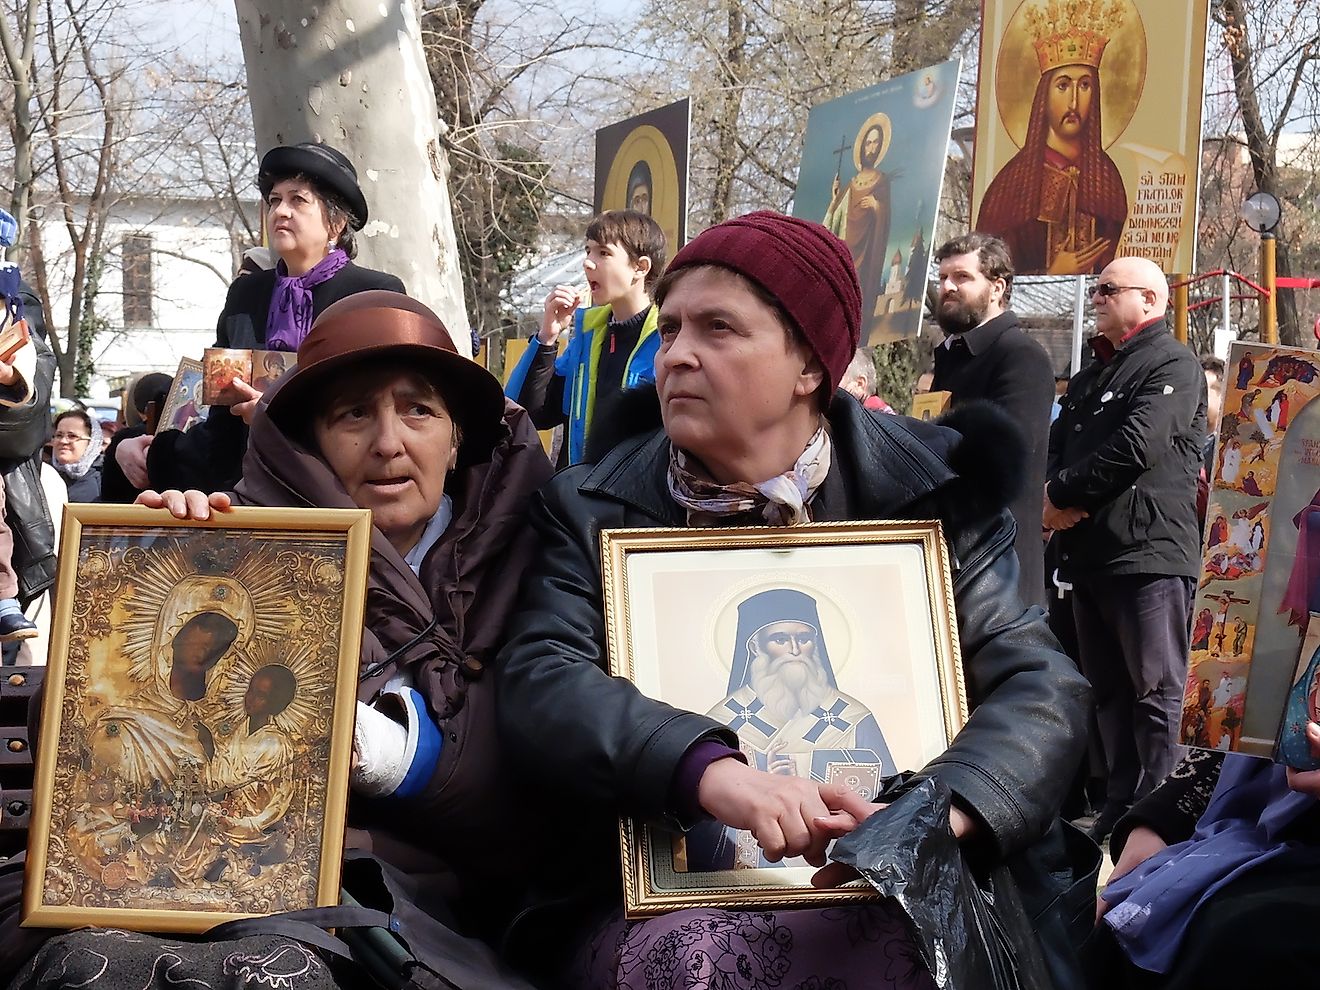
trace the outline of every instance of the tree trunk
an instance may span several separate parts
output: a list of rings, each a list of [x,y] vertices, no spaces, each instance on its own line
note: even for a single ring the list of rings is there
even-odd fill
[[[462,269],[466,268],[466,287],[471,324],[483,338],[489,339],[503,323],[502,291],[506,285],[495,256],[505,227],[494,203],[501,180],[490,163],[494,150],[484,147],[480,135],[481,115],[472,89],[477,60],[472,41],[473,24],[485,0],[465,0],[459,3],[438,5],[426,11],[421,19],[429,73],[440,113],[449,125],[449,139],[455,152],[450,184]]]
[[[741,114],[743,94],[743,79],[746,43],[746,19],[741,0],[727,0],[727,44],[721,55],[719,78],[722,90],[717,125],[718,138],[716,152],[715,175],[708,220],[712,225],[728,218],[732,202],[733,183],[740,161],[738,142],[739,121]]]
[[[921,68],[925,65],[925,55],[923,43],[926,23],[926,0],[896,0],[894,7],[893,57],[889,72],[892,77]]]
[[[15,80],[14,169],[14,183],[9,203],[9,211],[18,224],[18,233],[13,244],[5,252],[5,259],[19,264],[22,259],[22,247],[21,232],[27,221],[34,175],[32,162],[33,136],[34,123],[28,104],[31,98],[31,86],[26,84],[21,85]]]
[[[13,245],[5,250],[5,260],[17,262],[21,259],[23,227],[27,222],[33,182],[33,139],[36,123],[32,109],[34,96],[31,71],[33,60],[39,5],[38,0],[28,0],[26,7],[21,9],[23,34],[16,38],[7,19],[0,23],[0,44],[3,48],[13,89],[13,125],[14,177],[9,203],[9,211],[19,225]]]
[[[431,306],[446,324],[460,353],[472,356],[448,186],[449,168],[412,0],[385,5],[376,0],[329,0],[313,6],[296,0],[235,0],[258,150],[314,139],[340,149],[355,165],[371,216],[358,239],[362,264],[400,276],[411,295]]]
[[[1256,189],[1271,193],[1282,203],[1285,197],[1279,185],[1275,142],[1261,115],[1253,69],[1253,50],[1244,7],[1241,0],[1222,0],[1219,13],[1228,35],[1227,45],[1233,71],[1235,93],[1242,121]],[[1294,290],[1276,290],[1279,342],[1286,345],[1303,346]],[[1292,276],[1291,263],[1281,224],[1276,230],[1276,273],[1279,278]]]

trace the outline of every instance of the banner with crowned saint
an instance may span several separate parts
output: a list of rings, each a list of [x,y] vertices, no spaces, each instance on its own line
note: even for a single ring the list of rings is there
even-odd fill
[[[1207,0],[984,0],[972,193],[973,228],[1006,240],[1019,274],[1084,274],[1098,272],[1118,255],[1148,257],[1168,273],[1194,271]],[[1164,57],[1151,58],[1156,44]]]

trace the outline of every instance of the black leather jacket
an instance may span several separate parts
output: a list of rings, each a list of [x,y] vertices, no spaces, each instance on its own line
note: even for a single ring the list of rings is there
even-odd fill
[[[26,605],[54,583],[56,565],[54,529],[40,479],[40,451],[49,431],[51,397],[56,367],[56,359],[46,340],[46,325],[40,301],[25,282],[19,286],[32,343],[36,350],[36,364],[31,401],[19,406],[0,406],[0,472],[5,488],[5,519],[12,532],[14,545],[11,563],[18,581],[20,603]]]
[[[1005,452],[1015,431],[1003,414],[983,406],[967,406],[940,425],[871,414],[841,392],[829,411],[834,465],[814,504],[817,520],[940,518],[950,545],[959,633],[972,716],[948,749],[916,776],[937,775],[981,825],[981,848],[991,863],[1024,849],[1044,834],[1055,818],[1085,743],[1090,688],[1050,635],[1041,609],[1020,604],[1012,518],[1004,508],[1021,473],[1021,462]],[[731,739],[726,728],[702,715],[679,711],[643,696],[628,682],[607,677],[599,533],[603,528],[683,526],[686,519],[667,489],[668,439],[661,431],[617,445],[598,465],[577,465],[558,474],[534,502],[531,518],[539,536],[540,552],[523,579],[522,602],[498,665],[501,731],[509,754],[524,770],[524,779],[547,794],[538,825],[563,834],[569,890],[590,884],[591,861],[618,879],[618,844],[608,836],[620,812],[674,822],[678,810],[670,787],[685,750],[704,737]]]

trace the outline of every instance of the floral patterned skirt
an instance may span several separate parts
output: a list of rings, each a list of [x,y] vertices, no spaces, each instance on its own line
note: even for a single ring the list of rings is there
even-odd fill
[[[934,990],[934,984],[908,932],[901,911],[890,901],[826,909],[760,912],[699,909],[674,912],[658,918],[628,923],[618,914],[604,925],[579,955],[564,984],[594,990],[856,990]]]

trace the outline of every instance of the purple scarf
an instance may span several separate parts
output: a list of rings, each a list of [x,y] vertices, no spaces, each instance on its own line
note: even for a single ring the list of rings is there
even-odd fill
[[[266,349],[296,351],[309,332],[313,321],[312,288],[329,280],[349,262],[347,254],[341,249],[336,248],[307,272],[299,276],[290,276],[285,262],[281,259],[276,266],[276,283],[266,322]]]
[[[1168,847],[1104,889],[1104,898],[1111,906],[1104,918],[1132,962],[1143,969],[1164,974],[1172,966],[1194,913],[1207,899],[1243,873],[1300,845],[1280,834],[1301,815],[1315,806],[1315,799],[1288,789],[1285,768],[1266,760],[1230,753],[1225,759],[1215,791],[1190,840]]]

